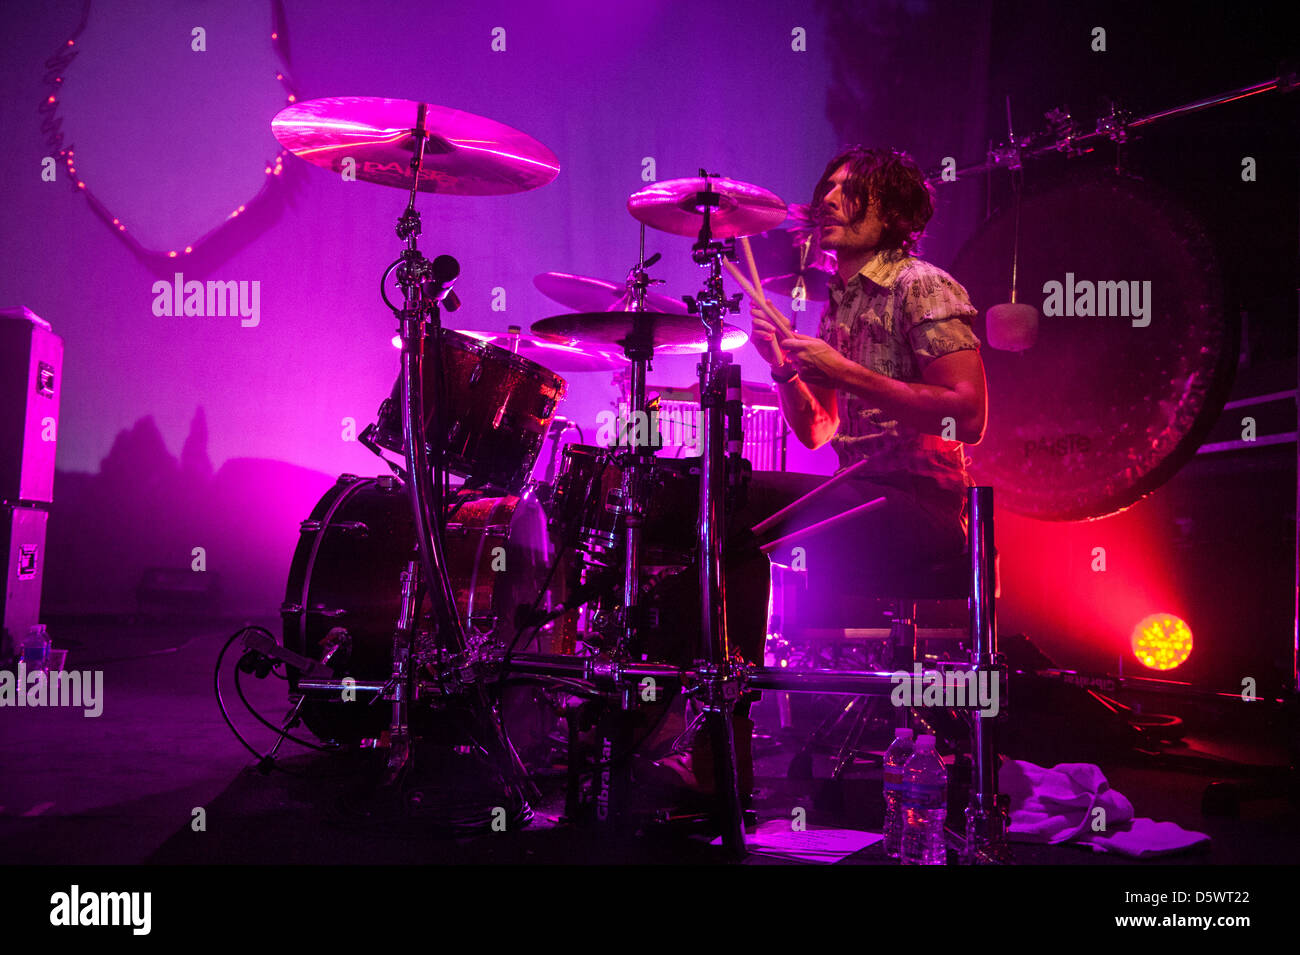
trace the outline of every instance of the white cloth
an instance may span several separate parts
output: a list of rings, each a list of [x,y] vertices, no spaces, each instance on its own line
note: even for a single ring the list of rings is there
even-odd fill
[[[1010,798],[1010,839],[1020,842],[1054,844],[1072,841],[1100,852],[1112,852],[1136,858],[1173,853],[1210,841],[1208,834],[1186,830],[1173,823],[1135,816],[1132,802],[1111,787],[1098,766],[1086,763],[1062,763],[1048,769],[1026,761],[1006,760],[999,771],[999,789]]]

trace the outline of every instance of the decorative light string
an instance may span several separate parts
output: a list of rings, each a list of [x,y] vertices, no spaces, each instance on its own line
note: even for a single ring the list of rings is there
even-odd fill
[[[41,132],[46,135],[46,146],[53,150],[53,156],[64,165],[73,188],[84,193],[92,209],[138,254],[146,258],[171,259],[191,255],[269,194],[283,170],[283,163],[290,150],[282,147],[264,167],[265,180],[256,195],[233,210],[222,223],[182,249],[163,251],[145,248],[128,230],[126,224],[100,201],[77,174],[74,145],[64,145],[63,120],[57,114],[67,69],[78,53],[75,43],[86,27],[90,16],[90,0],[85,0],[80,24],[56,53],[45,61],[44,83],[49,89],[38,110],[43,117]],[[286,105],[298,101],[298,91],[289,74],[289,59],[282,0],[271,0],[271,43],[281,66],[274,76],[286,92]]]

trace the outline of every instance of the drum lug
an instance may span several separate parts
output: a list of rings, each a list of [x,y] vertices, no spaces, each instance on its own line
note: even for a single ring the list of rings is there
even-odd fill
[[[284,602],[279,609],[282,614],[289,614],[298,615],[302,613],[304,608],[301,604]]]
[[[309,612],[325,617],[334,618],[345,616],[348,611],[337,608],[328,608],[322,605],[311,608]]]
[[[484,365],[481,363],[475,365],[468,379],[467,384],[472,387],[481,379]]]

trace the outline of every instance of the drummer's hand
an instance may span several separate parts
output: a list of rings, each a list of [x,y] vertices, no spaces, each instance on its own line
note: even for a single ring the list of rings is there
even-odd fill
[[[751,301],[751,315],[752,321],[751,340],[759,354],[773,367],[777,367],[785,361],[785,356],[781,348],[777,343],[777,331],[771,320],[757,303]]]
[[[801,377],[809,383],[833,387],[844,377],[845,369],[852,363],[822,339],[813,336],[803,335],[796,332],[793,337],[782,340],[777,346],[785,351]]]

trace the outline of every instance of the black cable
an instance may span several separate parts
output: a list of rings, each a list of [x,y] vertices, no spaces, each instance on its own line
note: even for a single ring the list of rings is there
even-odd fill
[[[223,698],[219,684],[221,668],[226,653],[234,642],[250,631],[258,631],[271,636],[269,631],[259,625],[239,629],[226,641],[218,655],[214,668],[213,688],[218,707],[224,721],[234,736],[258,761],[258,767],[281,772],[293,777],[303,779],[334,779],[355,775],[355,772],[341,773],[301,773],[284,768],[276,761],[266,761],[264,755],[252,746],[233,724]],[[244,705],[253,716],[280,736],[302,745],[328,753],[337,753],[341,750],[327,749],[297,738],[263,719],[252,706],[243,693],[239,678],[240,671],[236,667],[235,674],[236,688]]]
[[[246,628],[241,628],[232,635],[226,642],[219,653],[214,667],[213,682],[213,688],[217,704],[222,716],[228,727],[238,740],[256,759],[261,760],[262,756],[239,732],[230,719],[222,697],[219,682],[220,670],[225,654],[231,645],[244,633]]]
[[[324,747],[298,738],[271,723],[259,714],[248,700],[242,688],[241,672],[237,667],[234,674],[234,679],[238,695],[248,711],[257,721],[286,739],[308,748],[321,752],[332,753],[337,750],[328,747]]]
[[[267,767],[298,778],[327,778],[292,771],[284,768],[273,761],[268,763],[262,754],[250,744],[234,725],[230,718],[221,693],[219,682],[222,662],[226,653],[231,645],[244,634],[250,630],[258,630],[270,634],[262,627],[245,627],[235,632],[226,642],[219,653],[214,667],[213,680],[213,688],[218,707],[224,721],[234,736],[256,759],[259,767]],[[272,726],[278,734],[280,730]],[[245,706],[249,705],[245,699]]]

